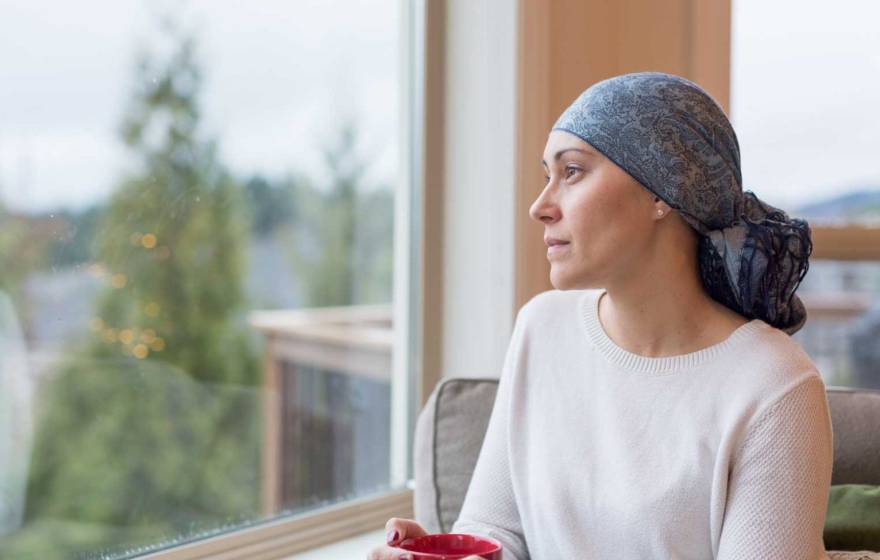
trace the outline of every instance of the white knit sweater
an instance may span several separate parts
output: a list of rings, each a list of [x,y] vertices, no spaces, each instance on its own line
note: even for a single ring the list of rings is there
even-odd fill
[[[758,319],[741,326],[725,341],[692,353],[670,357],[650,358],[631,353],[614,344],[599,323],[597,301],[603,290],[552,290],[536,296],[519,311],[505,360],[492,415],[460,516],[451,531],[486,535],[502,541],[506,560],[589,560],[708,559],[814,560],[826,558],[822,536],[832,470],[832,431],[824,383],[809,357],[792,337]]]

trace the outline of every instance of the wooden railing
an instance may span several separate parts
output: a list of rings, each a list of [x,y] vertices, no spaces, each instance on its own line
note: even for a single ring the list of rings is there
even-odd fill
[[[265,515],[277,515],[280,511],[303,509],[321,503],[337,501],[377,489],[388,483],[390,452],[390,382],[392,342],[391,306],[375,305],[254,312],[248,322],[265,336],[262,477],[262,508]]]

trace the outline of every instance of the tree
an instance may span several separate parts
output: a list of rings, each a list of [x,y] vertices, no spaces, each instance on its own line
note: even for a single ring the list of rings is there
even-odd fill
[[[389,188],[379,188],[363,196],[359,202],[357,211],[358,219],[355,239],[356,295],[355,299],[360,303],[390,303],[392,299],[394,255],[393,242],[394,218],[394,202],[393,191]]]
[[[162,352],[161,359],[174,364],[200,380],[253,383],[257,371],[241,329],[235,322],[244,304],[243,277],[247,225],[243,218],[241,189],[218,161],[215,142],[200,138],[198,96],[202,76],[194,57],[194,42],[166,21],[165,30],[178,47],[160,68],[147,56],[141,62],[138,75],[154,77],[141,81],[122,129],[124,141],[141,159],[141,171],[123,182],[110,202],[99,232],[99,253],[106,266],[112,288],[101,303],[99,318],[110,328],[149,331],[166,342],[164,346],[149,343],[137,353]],[[119,342],[123,353],[128,345],[134,353],[137,345]]]
[[[164,60],[148,52],[139,60],[137,85],[120,134],[138,162],[133,172],[119,184],[97,226],[96,250],[108,285],[99,299],[91,337],[72,346],[47,391],[34,449],[26,516],[32,526],[12,548],[36,541],[53,543],[64,555],[116,545],[119,533],[144,542],[123,545],[153,543],[219,527],[237,519],[257,516],[259,489],[259,419],[258,362],[243,324],[244,249],[248,232],[241,188],[219,162],[215,143],[203,137],[200,128],[199,94],[202,78],[193,38],[165,19],[161,31],[172,47]],[[66,531],[46,522],[58,519],[77,523]]]
[[[252,230],[255,235],[261,237],[268,236],[278,228],[295,220],[296,216],[292,193],[292,185],[287,181],[276,184],[270,182],[262,176],[257,175],[248,180],[245,186],[246,195],[251,207],[252,217]]]
[[[306,181],[297,181],[295,195],[299,218],[294,228],[291,258],[296,273],[304,282],[306,304],[313,307],[350,305],[364,303],[387,303],[391,301],[393,246],[393,198],[389,188],[379,188],[368,194],[363,192],[366,163],[357,153],[358,134],[355,125],[349,121],[344,123],[333,140],[323,150],[324,161],[328,170],[329,184],[323,192]]]

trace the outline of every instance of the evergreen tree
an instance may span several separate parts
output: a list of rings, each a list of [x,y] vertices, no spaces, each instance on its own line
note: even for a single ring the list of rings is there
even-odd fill
[[[387,303],[391,301],[393,247],[393,199],[389,188],[380,188],[366,195],[363,191],[363,177],[368,164],[357,154],[357,130],[352,122],[345,122],[329,145],[324,148],[323,155],[329,178],[328,189],[321,191],[306,181],[298,181],[295,193],[299,219],[294,229],[295,242],[290,256],[296,273],[305,286],[305,305],[311,307],[340,306],[367,303]]]
[[[390,303],[392,299],[394,255],[393,244],[394,214],[394,201],[393,190],[384,186],[362,196],[358,205],[355,241],[356,293],[356,302],[365,304]]]
[[[50,558],[175,539],[258,515],[259,481],[259,367],[244,325],[243,262],[248,230],[243,211],[242,187],[234,182],[218,160],[216,146],[201,135],[198,93],[202,82],[193,39],[166,21],[162,29],[172,48],[166,59],[146,53],[137,68],[139,81],[122,128],[122,139],[139,160],[135,171],[117,187],[97,228],[96,248],[107,284],[92,322],[93,338],[79,341],[69,352],[41,400],[43,411],[34,447],[27,499],[27,525],[16,540],[0,544],[0,556],[41,550],[39,557]],[[74,524],[58,528],[58,519]]]
[[[235,183],[217,159],[215,143],[200,138],[198,96],[202,78],[194,57],[193,38],[179,35],[169,22],[165,28],[178,47],[159,68],[148,56],[141,61],[139,75],[152,77],[141,82],[123,126],[123,139],[141,159],[140,172],[123,182],[110,202],[99,232],[99,254],[106,266],[112,288],[101,301],[99,317],[108,328],[137,331],[138,336],[147,330],[165,342],[164,346],[148,343],[133,355],[160,351],[162,360],[173,364],[200,380],[253,383],[256,369],[240,327],[234,322],[243,309],[243,248],[248,238],[240,186]],[[136,350],[138,346],[119,341],[121,351]]]

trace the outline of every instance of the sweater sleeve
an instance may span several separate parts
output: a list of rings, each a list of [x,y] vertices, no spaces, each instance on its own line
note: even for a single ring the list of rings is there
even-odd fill
[[[503,547],[503,560],[528,560],[529,556],[512,485],[509,465],[508,442],[510,394],[513,375],[520,349],[521,312],[517,318],[505,358],[491,415],[474,471],[457,521],[453,524],[452,532],[476,534],[491,537],[501,542]]]
[[[815,560],[826,558],[822,537],[830,486],[833,457],[831,424],[824,383],[818,375],[811,375],[786,391],[759,414],[749,429],[738,454],[733,458],[728,483],[728,492],[717,556],[718,560],[764,559],[769,558]]]

